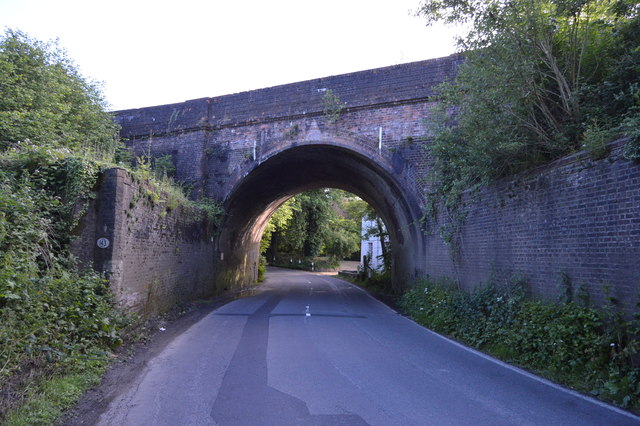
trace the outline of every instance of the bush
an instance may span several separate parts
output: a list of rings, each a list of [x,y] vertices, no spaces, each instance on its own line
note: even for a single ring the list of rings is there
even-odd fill
[[[435,331],[448,335],[503,359],[534,370],[550,378],[628,408],[640,408],[640,370],[637,366],[638,342],[640,335],[640,318],[626,319],[619,311],[597,309],[578,305],[572,302],[552,304],[527,299],[523,280],[518,278],[504,281],[493,280],[467,293],[459,290],[452,282],[427,278],[421,281],[403,295],[399,305],[418,322]]]
[[[260,255],[258,266],[258,274],[257,281],[260,282],[264,281],[266,272],[267,261],[265,256],[264,255]]]
[[[640,160],[640,113],[638,113],[633,116],[626,119],[622,122],[621,128],[629,138],[628,142],[624,146],[623,154],[626,159],[636,161]],[[640,93],[638,96],[640,105]]]
[[[75,260],[68,250],[72,232],[85,209],[101,167],[95,162],[71,156],[63,150],[57,150],[39,146],[28,145],[18,149],[14,149],[0,157],[1,170],[0,175],[0,341],[4,342],[0,356],[0,390],[4,390],[11,376],[16,374],[26,377],[38,377],[47,371],[64,371],[85,365],[95,359],[106,360],[107,350],[122,343],[118,332],[126,323],[126,319],[115,307],[103,276],[93,271],[78,271]],[[0,400],[0,408],[10,403]]]
[[[518,362],[539,370],[547,370],[560,376],[573,375],[575,371],[592,372],[599,370],[602,366],[607,356],[607,346],[603,328],[602,315],[593,309],[581,307],[573,303],[558,305],[549,305],[538,302],[527,302],[522,304],[517,320],[509,337],[509,342],[513,347]]]
[[[102,167],[100,161],[111,160],[119,146],[118,127],[108,112],[97,85],[82,78],[75,66],[63,50],[53,43],[39,42],[18,31],[8,30],[0,38],[0,343],[0,417],[20,401],[21,395],[31,388],[30,397],[39,392],[38,380],[44,385],[52,376],[59,376],[62,382],[69,373],[92,376],[95,380],[106,363],[108,350],[121,342],[118,331],[127,321],[114,306],[103,277],[92,271],[79,271],[69,248],[74,230],[87,207]],[[38,423],[49,424],[54,418],[38,419]],[[18,424],[31,424],[31,421],[17,421]]]

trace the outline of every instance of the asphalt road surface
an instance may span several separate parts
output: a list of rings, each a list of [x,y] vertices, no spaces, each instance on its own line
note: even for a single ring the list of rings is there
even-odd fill
[[[360,289],[338,279],[302,272],[273,269],[255,295],[234,301],[212,312],[176,338],[141,371],[130,387],[115,398],[98,422],[103,425],[490,425],[639,425],[639,418],[566,390],[465,348],[419,326],[372,298]]]

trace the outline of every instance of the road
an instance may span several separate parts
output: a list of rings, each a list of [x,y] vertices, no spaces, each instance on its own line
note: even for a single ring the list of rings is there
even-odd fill
[[[236,300],[212,312],[177,337],[139,373],[130,386],[114,399],[98,421],[101,425],[496,425],[639,425],[640,419],[549,383],[450,341],[415,324],[374,299],[358,288],[336,278],[295,271],[272,269],[267,280],[251,297]]]

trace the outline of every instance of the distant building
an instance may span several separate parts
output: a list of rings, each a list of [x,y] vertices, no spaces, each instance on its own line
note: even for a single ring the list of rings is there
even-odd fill
[[[372,230],[377,232],[377,226],[375,221],[363,218],[362,220],[361,237],[362,235],[361,244],[361,267],[364,267],[364,259],[366,255],[369,259],[368,264],[372,269],[380,271],[384,270],[384,263],[382,257],[382,250],[380,240],[377,235],[372,235]]]

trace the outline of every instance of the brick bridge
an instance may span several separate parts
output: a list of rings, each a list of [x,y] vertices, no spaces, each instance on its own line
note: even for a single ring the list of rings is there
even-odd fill
[[[144,193],[123,170],[108,173],[103,181],[105,196],[98,196],[95,209],[91,210],[79,242],[81,257],[109,274],[116,296],[129,308],[150,313],[167,307],[175,301],[208,295],[251,283],[256,279],[260,237],[270,215],[289,197],[311,188],[336,187],[355,193],[375,207],[388,227],[392,247],[394,287],[402,287],[422,274],[451,277],[467,288],[496,274],[520,273],[529,280],[534,295],[551,298],[557,296],[560,272],[571,279],[574,287],[589,290],[593,301],[603,303],[608,292],[633,311],[640,277],[640,164],[623,158],[622,141],[612,142],[608,159],[595,161],[582,152],[498,182],[483,190],[469,207],[456,255],[438,236],[437,228],[448,219],[439,217],[424,234],[420,228],[429,160],[424,148],[429,132],[427,121],[435,102],[433,86],[454,75],[460,57],[448,57],[341,75],[219,97],[197,99],[181,103],[116,112],[124,140],[137,155],[172,156],[177,179],[193,188],[194,197],[206,196],[224,202],[225,214],[219,235],[210,235],[184,213],[146,208],[138,202]],[[95,248],[98,236],[113,242],[107,249]],[[339,99],[326,114],[324,101],[329,98]]]
[[[272,213],[287,199],[299,192],[320,187],[340,188],[360,196],[377,210],[388,227],[394,260],[393,275],[395,284],[407,282],[424,273],[424,239],[419,228],[422,201],[421,182],[425,169],[425,151],[416,141],[427,133],[425,120],[434,104],[432,97],[434,85],[453,75],[459,57],[451,56],[442,58],[325,78],[219,97],[197,99],[183,103],[117,112],[117,120],[122,127],[122,136],[137,155],[149,154],[154,158],[170,155],[176,167],[176,180],[190,184],[196,197],[205,196],[225,201],[225,217],[218,245],[219,279],[248,283],[255,280],[259,242],[263,230]],[[330,97],[335,102],[327,108]]]

